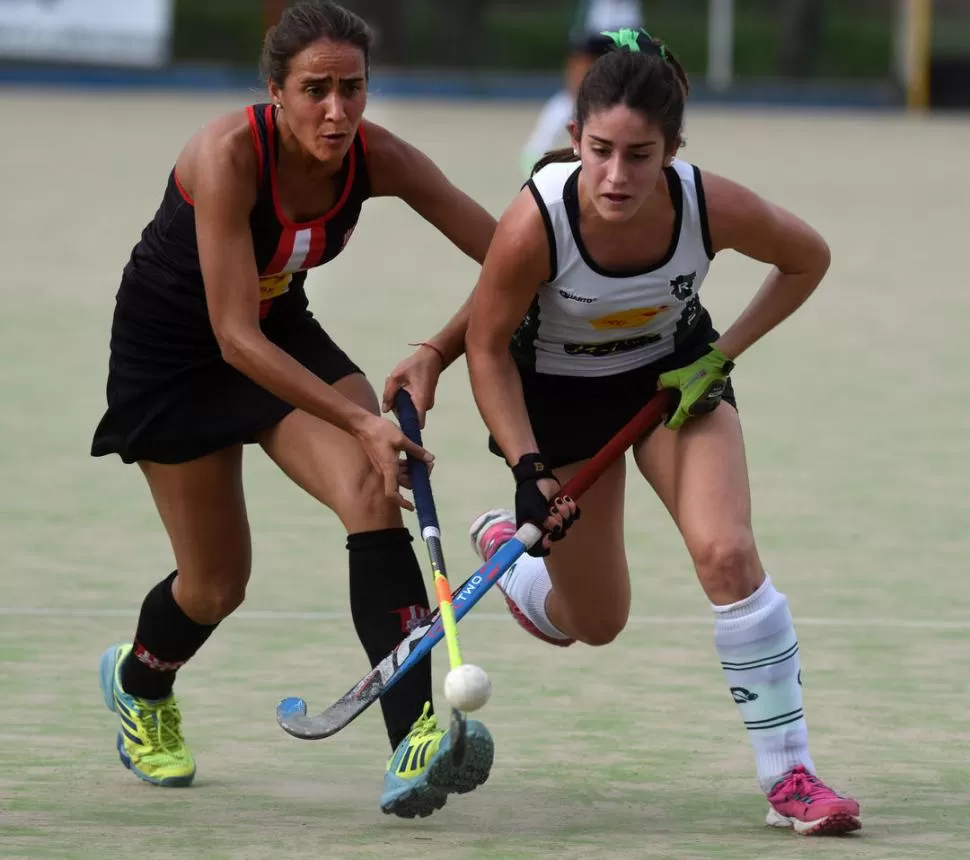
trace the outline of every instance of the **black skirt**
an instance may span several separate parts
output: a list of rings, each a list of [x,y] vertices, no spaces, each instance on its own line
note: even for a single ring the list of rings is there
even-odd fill
[[[707,321],[671,354],[653,363],[623,373],[599,377],[578,377],[538,373],[530,368],[519,367],[525,402],[538,447],[548,467],[553,469],[587,460],[592,457],[643,407],[656,391],[660,374],[686,365],[700,358],[719,335]],[[736,410],[737,406],[732,384],[730,380],[721,399]],[[499,456],[504,456],[491,434],[488,442],[490,451]]]
[[[126,464],[141,460],[169,464],[187,462],[234,444],[255,442],[257,436],[283,419],[294,407],[267,391],[224,361],[210,328],[204,335],[198,328],[180,334],[168,326],[160,332],[157,319],[120,297],[115,309],[112,326],[107,393],[108,407],[95,432],[90,453],[94,456],[118,454]],[[268,338],[329,385],[348,375],[361,372],[359,367],[339,348],[307,310],[276,320],[262,329]]]

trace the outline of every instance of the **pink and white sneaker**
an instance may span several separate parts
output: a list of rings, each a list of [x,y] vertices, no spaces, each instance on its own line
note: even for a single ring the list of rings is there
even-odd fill
[[[769,826],[793,828],[797,834],[806,836],[839,835],[861,829],[861,812],[859,804],[855,800],[837,793],[826,785],[817,777],[799,765],[776,783],[768,797],[770,806],[766,821]]]
[[[517,530],[514,513],[506,509],[492,509],[480,515],[470,526],[469,536],[473,550],[483,562],[487,562],[501,546],[514,536]],[[496,584],[502,592],[509,610],[516,622],[531,635],[546,643],[560,647],[567,647],[575,642],[575,639],[559,639],[548,636],[536,627],[502,588],[501,581]]]

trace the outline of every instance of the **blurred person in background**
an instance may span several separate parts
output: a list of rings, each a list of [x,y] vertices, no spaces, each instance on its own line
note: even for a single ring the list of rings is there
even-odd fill
[[[350,608],[354,626],[372,666],[385,657],[430,610],[423,577],[402,518],[403,451],[430,462],[432,455],[409,441],[395,423],[380,417],[376,394],[358,366],[334,343],[310,312],[304,286],[307,270],[336,258],[350,239],[367,198],[397,196],[479,264],[486,254],[496,221],[451,183],[425,155],[383,128],[362,118],[367,101],[371,32],[364,20],[331,2],[303,0],[288,8],[265,37],[261,65],[272,101],[216,117],[188,141],[175,162],[159,209],[131,253],[118,290],[111,331],[106,411],[94,434],[92,455],[116,454],[141,468],[170,539],[177,568],[149,591],[142,605],[133,641],[110,646],[101,657],[100,680],[105,705],[120,718],[116,746],[122,763],[146,783],[187,787],[197,771],[185,739],[173,688],[177,673],[243,600],[251,570],[251,540],[243,487],[243,445],[257,443],[294,483],[337,514],[348,534]],[[433,712],[430,656],[380,700],[391,748],[380,807],[402,817],[426,816],[444,805],[449,793],[470,791],[487,779],[493,758],[493,741],[482,723],[468,720],[468,748],[462,764],[452,762],[450,733],[439,728]],[[462,352],[468,307],[398,367],[396,378],[411,391],[422,422],[439,372]]]
[[[533,166],[545,153],[565,144],[569,137],[567,127],[573,118],[577,91],[584,76],[599,56],[608,49],[609,43],[601,35],[602,31],[616,31],[624,28],[637,29],[644,25],[640,0],[580,0],[569,36],[563,88],[551,97],[541,109],[533,130],[522,151],[520,167],[523,175],[529,176]]]

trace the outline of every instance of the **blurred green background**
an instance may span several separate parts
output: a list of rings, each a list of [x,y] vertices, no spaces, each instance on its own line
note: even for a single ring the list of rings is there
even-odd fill
[[[374,65],[389,67],[455,67],[520,71],[549,71],[559,69],[576,7],[576,0],[348,0],[343,4],[360,13],[379,30],[380,40]],[[736,0],[735,73],[744,79],[777,77],[866,80],[883,80],[891,75],[894,46],[894,0]],[[263,0],[175,0],[174,60],[251,66],[257,58],[265,26],[273,8],[287,5]],[[709,0],[644,0],[643,7],[648,29],[666,40],[692,74],[702,74],[706,68]]]

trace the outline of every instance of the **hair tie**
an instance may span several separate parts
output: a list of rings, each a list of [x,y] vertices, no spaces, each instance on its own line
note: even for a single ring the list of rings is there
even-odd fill
[[[653,37],[644,29],[623,28],[617,31],[602,31],[601,35],[612,41],[615,50],[622,51],[638,52],[643,54],[660,56],[664,60],[668,59],[666,48],[662,43],[658,45],[653,41]]]

